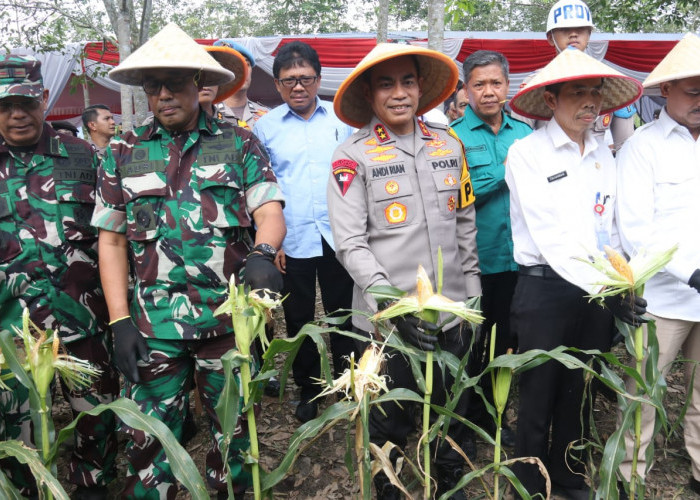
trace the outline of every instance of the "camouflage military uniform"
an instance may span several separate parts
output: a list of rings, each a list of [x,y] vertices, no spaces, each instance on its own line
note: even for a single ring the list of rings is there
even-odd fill
[[[244,256],[237,251],[237,245],[245,229],[251,225],[250,213],[265,203],[283,199],[261,145],[250,132],[213,120],[200,111],[197,129],[188,133],[171,134],[157,122],[137,129],[112,142],[103,161],[98,178],[98,197],[93,224],[100,228],[127,235],[129,257],[135,277],[134,295],[130,305],[131,317],[148,342],[149,360],[139,364],[140,384],[126,384],[126,392],[146,413],[159,417],[180,439],[185,415],[185,402],[193,373],[210,419],[210,430],[214,440],[207,456],[207,476],[210,486],[220,491],[225,490],[225,478],[219,448],[222,437],[214,409],[223,387],[221,355],[235,346],[230,319],[213,315],[214,310],[224,301],[229,277],[238,271]],[[132,438],[125,451],[130,464],[124,496],[140,498],[174,498],[177,491],[175,480],[160,445],[139,431],[129,430]],[[248,449],[247,426],[244,420],[230,448],[230,463],[236,491],[243,492],[250,481],[240,451]]]
[[[86,141],[57,133],[45,122],[38,145],[28,148],[12,148],[0,136],[0,330],[12,330],[12,326],[21,327],[22,309],[28,308],[33,321],[43,328],[58,331],[68,353],[88,360],[104,371],[90,388],[66,393],[74,414],[113,400],[119,389],[118,376],[110,364],[109,348],[111,341],[106,328],[107,312],[97,269],[97,231],[89,225],[95,202],[95,182],[97,159]],[[85,417],[77,424],[75,446],[69,465],[69,482],[88,487],[105,485],[115,477],[114,465],[117,446],[113,413],[106,412],[96,417]],[[0,391],[0,439],[21,439],[28,443],[32,441],[27,389],[15,381],[10,381],[12,391]],[[34,478],[15,463],[8,470],[25,494],[35,489]]]

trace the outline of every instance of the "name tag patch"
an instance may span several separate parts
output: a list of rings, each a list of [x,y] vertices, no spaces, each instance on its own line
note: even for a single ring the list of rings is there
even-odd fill
[[[567,175],[568,175],[566,171],[562,171],[560,172],[555,174],[551,176],[547,177],[548,182],[554,182],[563,178],[567,177]]]

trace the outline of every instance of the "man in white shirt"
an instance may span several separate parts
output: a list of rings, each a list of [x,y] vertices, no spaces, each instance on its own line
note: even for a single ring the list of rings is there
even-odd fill
[[[659,349],[658,366],[665,375],[681,349],[685,359],[700,360],[700,233],[697,228],[700,217],[700,114],[700,38],[688,33],[645,80],[644,86],[647,91],[658,90],[668,100],[658,119],[639,129],[621,150],[618,159],[618,221],[624,249],[630,256],[641,250],[663,249],[677,242],[678,249],[670,263],[647,282],[644,293],[650,314],[656,322]],[[693,382],[692,396],[684,421],[685,444],[692,463],[691,489],[700,495],[700,376],[696,375]],[[641,446],[638,457],[638,472],[643,478],[649,465],[645,459],[645,453],[654,433],[654,408],[643,404]],[[620,468],[628,482],[632,471],[633,439],[629,435],[626,440],[627,454]],[[688,362],[686,368],[688,381],[694,366]]]
[[[615,164],[611,152],[592,135],[591,128],[600,112],[610,112],[636,99],[641,92],[641,84],[573,48],[561,53],[510,101],[515,112],[535,119],[550,120],[547,125],[513,144],[509,150],[505,176],[510,192],[510,206],[515,260],[519,266],[519,277],[512,303],[512,327],[517,336],[521,353],[533,349],[551,350],[561,345],[583,349],[609,350],[614,330],[613,314],[628,322],[636,322],[644,311],[642,298],[633,308],[618,297],[607,303],[609,310],[589,301],[587,295],[598,291],[601,274],[586,264],[573,259],[615,241],[614,205],[616,190]],[[571,370],[556,362],[550,361],[521,374],[519,389],[520,398],[515,456],[538,456],[547,468],[556,493],[568,498],[588,498],[580,454],[568,448],[571,443],[585,437],[588,430],[588,401],[584,402],[584,378],[581,370]],[[512,470],[531,495],[545,494],[545,482],[536,465],[517,463]]]

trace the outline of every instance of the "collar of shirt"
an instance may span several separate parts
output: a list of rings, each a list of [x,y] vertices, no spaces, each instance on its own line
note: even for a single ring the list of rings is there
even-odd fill
[[[292,118],[294,118],[305,121],[311,121],[315,118],[317,114],[327,114],[327,111],[325,107],[321,105],[321,99],[316,95],[315,102],[315,108],[311,115],[306,119],[302,117],[289,107],[287,103],[280,105],[287,111],[282,115],[282,120],[286,120]]]
[[[463,119],[465,123],[471,131],[481,127],[484,127],[492,130],[490,126],[483,121],[473,110],[471,106],[467,106]],[[511,118],[501,109],[502,122],[499,131],[505,128],[512,128]]]
[[[676,121],[668,114],[665,105],[661,111],[658,119],[657,120],[658,124],[661,128],[664,137],[667,138],[675,131],[680,134],[689,138],[694,141],[690,133],[687,128],[680,124]]]
[[[145,141],[154,139],[156,136],[167,137],[173,137],[173,135],[159,123],[157,119],[154,117],[153,121],[149,124],[134,130],[135,135],[138,137],[139,141]],[[220,129],[213,119],[203,112],[200,106],[197,126],[195,130],[206,133],[210,135],[215,135],[221,133]]]
[[[555,119],[550,119],[546,126],[546,131],[552,142],[555,148],[570,147],[579,150],[579,145],[568,136]],[[594,152],[599,147],[599,143],[592,134],[591,129],[590,129],[585,132],[584,141],[584,153],[580,156],[585,157]]]

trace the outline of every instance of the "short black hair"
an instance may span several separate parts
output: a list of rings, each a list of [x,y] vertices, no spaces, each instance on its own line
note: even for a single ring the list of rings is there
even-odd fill
[[[320,76],[321,72],[321,66],[318,54],[310,45],[300,41],[293,41],[282,46],[279,50],[273,61],[273,77],[278,80],[281,69],[287,69],[307,63],[314,69],[316,76]]]
[[[110,111],[109,107],[104,104],[95,104],[85,108],[82,114],[82,118],[83,126],[87,134],[89,130],[88,123],[95,121],[98,114],[98,109]]]
[[[564,83],[565,82],[561,82],[553,84],[547,85],[544,88],[545,92],[549,92],[551,93],[556,97],[558,97],[562,87],[563,87]]]
[[[475,67],[480,67],[492,64],[496,64],[500,66],[506,80],[509,80],[509,64],[505,56],[500,52],[485,50],[479,50],[469,55],[463,62],[463,70],[465,83],[469,81],[471,73]]]

